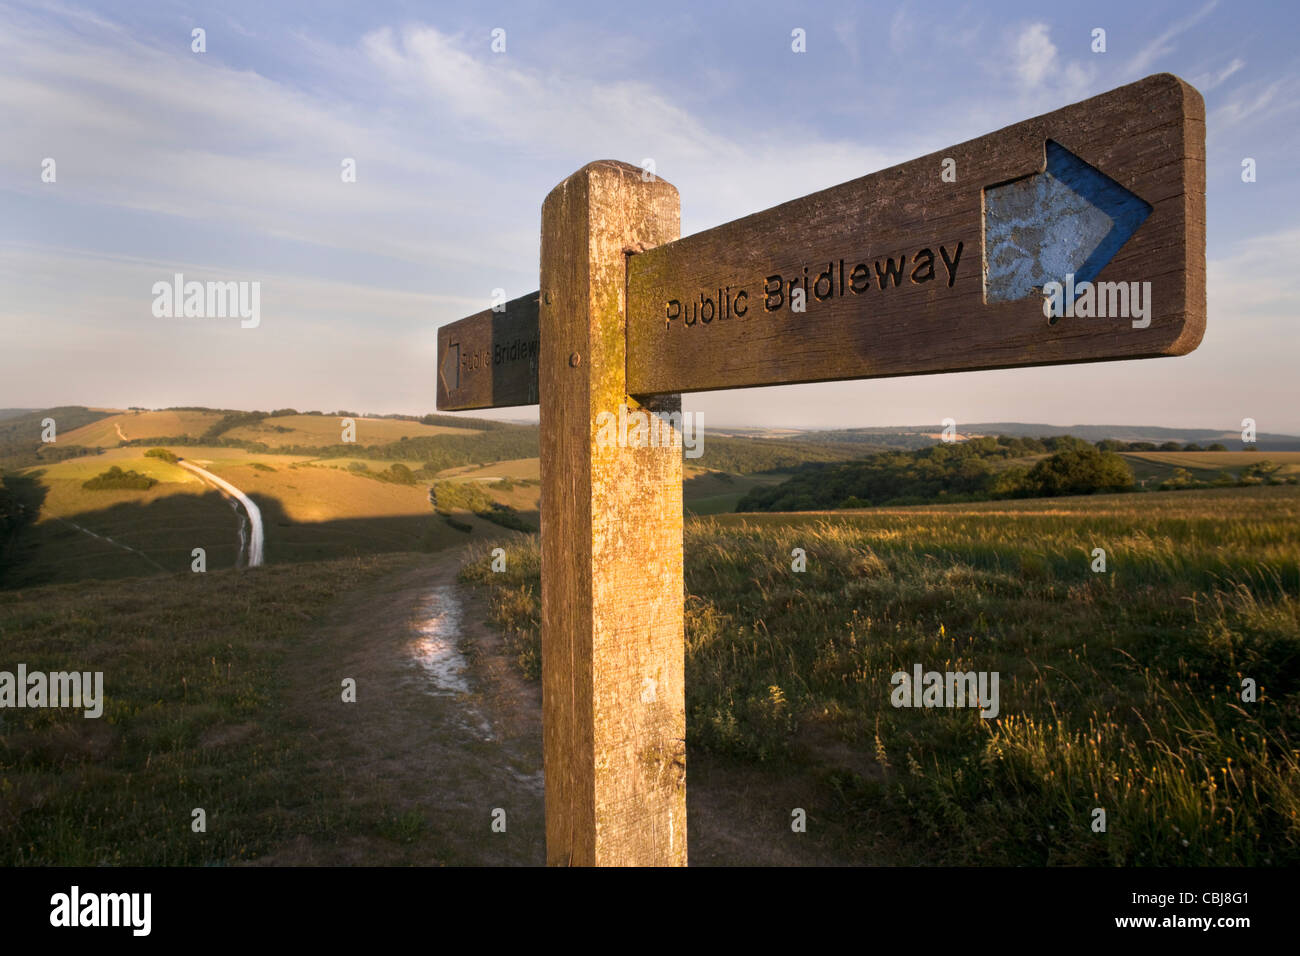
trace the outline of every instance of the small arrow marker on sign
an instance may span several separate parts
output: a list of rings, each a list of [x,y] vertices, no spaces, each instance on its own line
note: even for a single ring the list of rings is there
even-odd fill
[[[1019,300],[1040,293],[1048,282],[1065,282],[1068,274],[1074,275],[1074,285],[1092,281],[1150,214],[1152,206],[1057,143],[1046,142],[1046,171],[985,189],[984,245],[986,252],[986,302]]]
[[[439,372],[444,391],[449,392],[457,390],[459,386],[459,374],[460,348],[458,343],[450,343],[445,350]]]

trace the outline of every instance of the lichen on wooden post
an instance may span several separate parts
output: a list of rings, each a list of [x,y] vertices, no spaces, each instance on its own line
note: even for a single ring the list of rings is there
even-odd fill
[[[676,188],[626,163],[603,161],[584,166],[549,193],[542,210],[539,391],[541,400],[543,721],[548,863],[564,865],[685,865],[686,838],[681,446],[663,442],[636,447],[633,441],[608,441],[609,430],[599,428],[602,412],[618,416],[621,408],[665,416],[680,412],[680,395],[670,394],[639,402],[626,393],[626,257],[680,237],[680,204]]]

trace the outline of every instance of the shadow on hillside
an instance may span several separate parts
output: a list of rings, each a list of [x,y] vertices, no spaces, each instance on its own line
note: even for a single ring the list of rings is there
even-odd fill
[[[10,474],[0,477],[0,587],[4,586],[9,570],[23,563],[26,557],[26,533],[44,504],[49,489],[38,481],[45,472],[37,471],[27,474]]]
[[[288,516],[280,499],[252,492],[247,492],[261,510],[266,533],[266,562],[277,563],[323,560],[365,554],[396,552],[432,552],[459,546],[473,540],[509,535],[510,530],[467,513],[455,513],[454,520],[470,526],[470,532],[458,531],[442,516],[430,510],[428,514],[366,517],[309,522],[294,522]],[[519,511],[518,515],[534,527],[538,525],[537,511]]]
[[[0,588],[13,588],[90,579],[134,577],[192,571],[194,548],[203,548],[207,571],[235,567],[239,553],[242,508],[214,490],[201,495],[186,493],[171,494],[148,501],[120,502],[100,509],[59,516],[44,513],[39,523],[27,523],[12,534],[0,554]],[[362,517],[311,522],[291,521],[280,498],[253,492],[248,493],[261,512],[265,536],[264,556],[267,564],[297,563],[394,552],[434,552],[476,541],[510,536],[513,532],[473,515],[459,512],[453,518],[470,531],[460,531],[439,514]],[[44,491],[34,474],[21,488],[34,512],[43,504]],[[537,511],[519,511],[519,516],[537,527]]]
[[[724,472],[704,472],[688,478],[683,478],[683,496],[687,501],[692,497],[708,496],[727,493],[733,490],[741,490],[734,476]]]

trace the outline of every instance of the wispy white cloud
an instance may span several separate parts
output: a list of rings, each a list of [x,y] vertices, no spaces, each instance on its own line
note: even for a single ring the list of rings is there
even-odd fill
[[[1207,92],[1219,86],[1245,66],[1245,61],[1239,58],[1235,58],[1226,66],[1219,70],[1200,74],[1192,79],[1192,84],[1203,93]]]
[[[459,296],[410,292],[313,276],[242,271],[237,275],[205,263],[8,243],[0,245],[0,285],[6,289],[6,304],[0,315],[0,340],[4,341],[5,386],[15,394],[58,403],[65,389],[77,393],[70,400],[133,402],[163,404],[197,402],[255,408],[285,403],[304,381],[314,382],[311,392],[345,405],[377,409],[429,406],[435,357],[434,315],[454,316],[476,310],[485,303]],[[189,280],[249,280],[261,283],[261,325],[243,330],[237,320],[160,318],[152,316],[152,284],[180,272]],[[429,395],[416,396],[420,383],[428,383]]]
[[[1300,273],[1293,264],[1300,260],[1300,227],[1253,237],[1236,243],[1228,253],[1207,261],[1207,290],[1210,314],[1217,321],[1232,324],[1224,327],[1239,331],[1247,317],[1253,323],[1267,323],[1275,319],[1279,328],[1293,326],[1296,320],[1295,303],[1300,300]],[[1267,281],[1260,281],[1261,276],[1267,277]]]
[[[911,0],[905,0],[896,9],[890,21],[889,36],[890,50],[896,57],[904,54],[915,29],[915,23],[910,10]]]
[[[368,35],[361,45],[377,68],[413,96],[435,99],[453,113],[464,130],[483,142],[526,147],[533,155],[597,158],[654,158],[657,172],[693,199],[683,214],[699,228],[870,172],[906,157],[855,142],[828,140],[809,130],[791,129],[782,137],[758,136],[740,139],[732,131],[717,129],[644,83],[633,80],[593,84],[576,73],[545,72],[509,63],[495,63],[468,53],[455,38],[430,27],[410,27],[399,32],[387,28]]]
[[[431,359],[433,325],[485,307],[492,285],[506,285],[512,296],[536,287],[537,211],[546,188],[581,164],[596,158],[656,159],[659,172],[683,190],[688,232],[845,180],[903,158],[794,127],[778,137],[727,134],[641,81],[593,83],[576,60],[569,68],[544,69],[489,55],[486,46],[427,27],[374,32],[351,45],[303,47],[323,71],[310,89],[191,53],[185,44],[162,50],[134,34],[73,12],[66,17],[18,17],[0,37],[0,111],[8,131],[0,140],[0,171],[9,190],[30,202],[48,198],[100,228],[98,253],[22,243],[8,249],[0,278],[7,300],[0,314],[5,392],[34,397],[49,389],[48,368],[66,369],[102,400],[124,395],[124,382],[166,383],[178,397],[218,392],[235,368],[247,377],[293,369],[293,383],[221,402],[285,404],[291,390],[341,364],[364,368],[353,403],[370,408],[427,407],[430,397],[419,390]],[[249,340],[217,325],[159,325],[149,314],[151,284],[175,271],[206,279],[253,279],[263,282],[262,337]],[[263,260],[268,238],[399,261],[423,270],[432,294],[402,293],[364,275],[290,274]],[[118,211],[156,216],[163,234],[182,241],[224,229],[240,267],[166,250],[166,238],[138,259],[103,252],[117,247]],[[58,161],[58,184],[40,183],[40,160],[49,155]],[[369,105],[327,91],[368,84]],[[357,158],[358,184],[340,182],[340,160]],[[85,350],[89,344],[119,360],[91,369]],[[365,399],[365,388],[402,394]]]
[[[994,63],[994,70],[1009,72],[1016,84],[1022,101],[1041,105],[1050,102],[1065,103],[1085,96],[1093,81],[1094,70],[1076,61],[1068,61],[1060,55],[1058,48],[1052,39],[1049,25],[1041,20],[1021,25],[1010,34],[1005,58],[1001,57]]]
[[[1145,75],[1156,62],[1172,53],[1176,48],[1173,42],[1175,38],[1188,31],[1212,12],[1217,5],[1217,0],[1211,0],[1189,16],[1176,21],[1164,31],[1142,47],[1129,62],[1127,68],[1128,73],[1136,76]]]
[[[1024,27],[1016,38],[1014,67],[1022,83],[1028,87],[1036,87],[1042,84],[1049,72],[1056,64],[1058,52],[1057,48],[1050,38],[1048,24],[1037,21]]]
[[[420,262],[464,259],[458,240],[427,235],[418,225],[444,215],[461,200],[456,194],[412,186],[451,168],[435,153],[414,149],[387,123],[364,115],[345,103],[327,102],[250,71],[234,69],[184,50],[159,50],[125,33],[98,30],[84,35],[69,24],[19,22],[0,36],[0,110],[8,118],[9,134],[0,139],[0,168],[11,188],[28,193],[56,188],[60,199],[151,212],[196,222],[236,224],[252,232]],[[60,172],[57,187],[43,185],[35,173],[45,155],[55,158]],[[359,184],[345,187],[339,175],[344,156],[358,158]],[[496,243],[484,229],[488,250]],[[476,181],[471,169],[463,181]]]
[[[1221,101],[1210,110],[1206,120],[1209,136],[1219,138],[1234,128],[1252,121],[1257,124],[1274,120],[1285,114],[1295,113],[1300,107],[1300,76],[1288,75],[1266,84],[1259,82],[1242,85],[1228,98]]]

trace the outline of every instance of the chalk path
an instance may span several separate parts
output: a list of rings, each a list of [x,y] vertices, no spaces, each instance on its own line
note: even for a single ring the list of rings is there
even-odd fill
[[[248,516],[251,530],[247,547],[247,567],[256,567],[263,564],[264,541],[263,524],[259,508],[246,494],[225,480],[198,466],[181,459],[176,464],[198,475],[233,497],[243,505]]]

